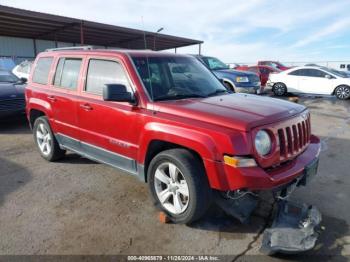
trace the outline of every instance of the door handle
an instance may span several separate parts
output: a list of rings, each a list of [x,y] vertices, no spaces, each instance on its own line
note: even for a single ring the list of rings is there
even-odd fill
[[[80,107],[86,111],[91,111],[93,108],[88,104],[80,104]]]
[[[53,102],[57,101],[56,97],[52,95],[48,95],[50,96],[47,96],[47,99]]]

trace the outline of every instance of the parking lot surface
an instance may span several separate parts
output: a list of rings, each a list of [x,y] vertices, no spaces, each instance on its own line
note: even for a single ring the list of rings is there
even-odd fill
[[[229,255],[234,259],[238,259],[245,255],[259,255],[263,229],[269,224],[270,205],[262,205],[253,217],[249,225],[242,225],[236,220],[214,210],[203,219],[190,226],[159,223],[158,214],[150,198],[147,185],[139,182],[137,178],[122,173],[106,165],[96,163],[71,153],[58,162],[50,163],[41,158],[35,146],[31,133],[24,116],[4,119],[0,123],[0,254],[159,254],[206,254]],[[349,232],[350,216],[349,194],[350,190],[350,101],[341,101],[330,99],[307,97],[298,102],[309,107],[311,111],[313,133],[319,136],[323,142],[318,176],[306,187],[297,189],[292,198],[296,200],[317,206],[323,215],[323,229],[316,248],[301,256],[258,257],[261,261],[296,260],[304,260],[305,256],[317,254],[330,260],[347,261],[350,254],[350,236]]]

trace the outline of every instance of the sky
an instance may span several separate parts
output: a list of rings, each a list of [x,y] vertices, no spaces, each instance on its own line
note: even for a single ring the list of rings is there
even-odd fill
[[[162,33],[196,39],[203,40],[202,53],[206,55],[215,56],[227,63],[249,63],[264,59],[290,62],[333,61],[350,60],[350,0],[289,0],[190,0],[142,0],[85,0],[81,1],[65,0],[50,1],[28,0],[0,0],[0,4],[31,10],[128,27],[154,32],[163,27]],[[198,53],[198,45],[193,47],[179,48],[177,53]]]

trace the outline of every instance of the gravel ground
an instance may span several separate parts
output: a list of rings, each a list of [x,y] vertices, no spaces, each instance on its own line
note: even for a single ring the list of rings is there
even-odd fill
[[[0,255],[21,255],[50,254],[54,255],[145,254],[194,254],[229,255],[230,260],[240,260],[244,257],[257,258],[249,255],[258,255],[262,237],[261,233],[268,223],[269,205],[262,205],[252,218],[250,225],[242,225],[236,220],[225,216],[219,212],[211,212],[202,220],[191,226],[168,224],[161,224],[158,219],[158,213],[149,197],[147,185],[141,183],[135,178],[115,170],[111,167],[82,158],[75,154],[69,153],[65,159],[55,163],[50,163],[41,158],[35,147],[31,132],[28,127],[25,118],[21,116],[3,119],[0,123]],[[349,233],[350,213],[349,199],[350,185],[349,173],[350,167],[350,102],[308,97],[299,100],[311,109],[313,133],[322,138],[322,150],[318,176],[307,187],[297,189],[292,199],[316,205],[322,213],[324,230],[315,249],[302,255],[269,257],[259,256],[259,261],[304,260],[310,258],[310,255],[321,255],[320,260],[347,261],[350,254],[350,237]]]

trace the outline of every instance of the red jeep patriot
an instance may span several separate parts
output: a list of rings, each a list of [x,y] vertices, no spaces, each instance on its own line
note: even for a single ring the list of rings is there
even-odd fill
[[[40,153],[47,161],[54,161],[64,156],[67,149],[90,159],[107,164],[138,177],[149,184],[150,191],[159,208],[166,212],[175,223],[188,223],[200,218],[209,206],[214,193],[254,192],[262,190],[274,190],[286,187],[297,180],[305,182],[316,173],[320,148],[319,139],[311,134],[309,112],[304,106],[280,100],[252,95],[231,93],[204,65],[191,56],[146,51],[75,49],[52,49],[39,54],[35,61],[26,90],[26,112]]]

